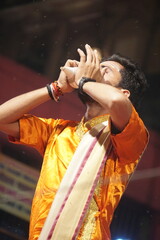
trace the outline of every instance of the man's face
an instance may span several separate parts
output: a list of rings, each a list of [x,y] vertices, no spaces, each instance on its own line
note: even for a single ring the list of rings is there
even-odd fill
[[[117,62],[113,61],[105,61],[100,64],[100,69],[102,77],[101,81],[99,82],[103,83],[108,84],[112,86],[118,86],[121,80],[121,77],[120,70],[124,68],[122,65]],[[93,102],[96,101],[91,98],[91,97],[84,93],[83,95],[81,94],[79,94],[79,96],[82,102],[85,103]]]
[[[120,84],[121,78],[120,70],[124,68],[120,63],[113,61],[105,61],[100,64],[100,69],[102,76],[102,81],[100,82],[108,84],[112,86],[118,86],[119,82]]]

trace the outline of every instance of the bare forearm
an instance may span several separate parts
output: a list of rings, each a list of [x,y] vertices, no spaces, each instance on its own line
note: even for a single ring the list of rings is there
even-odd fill
[[[105,108],[107,112],[109,111],[113,103],[114,99],[117,99],[117,97],[121,97],[121,94],[124,97],[122,94],[122,92],[118,89],[107,84],[100,83],[96,82],[86,82],[83,87],[83,91],[92,97],[95,101],[99,102],[100,105]]]
[[[12,123],[16,121],[20,118],[21,118],[24,113],[27,113],[39,105],[49,100],[50,98],[47,91],[46,87],[44,87],[18,96],[6,102],[0,106],[0,124],[7,124]]]
[[[121,130],[125,129],[124,128],[128,122],[131,115],[132,109],[132,105],[129,99],[125,94],[125,93],[118,89],[107,84],[105,84],[94,82],[86,82],[83,87],[83,91],[89,95],[97,102],[102,106],[105,111],[111,115],[111,117],[112,121],[117,128],[117,129]]]

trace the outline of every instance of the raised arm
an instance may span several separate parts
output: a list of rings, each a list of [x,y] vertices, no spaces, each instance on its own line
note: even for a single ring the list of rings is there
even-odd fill
[[[50,98],[46,87],[35,90],[18,96],[4,103],[0,106],[0,131],[5,132],[5,133],[13,136],[14,137],[19,138],[19,126],[18,121],[23,115],[23,114],[27,113],[39,105],[49,100]]]
[[[129,121],[131,115],[132,109],[132,105],[130,101],[126,95],[123,92],[116,88],[106,84],[94,82],[88,82],[84,84],[83,91],[89,95],[103,107],[106,111],[106,113],[109,113],[111,117],[111,120],[114,126],[120,131],[122,131],[125,127]]]
[[[90,78],[96,80],[96,82],[92,82],[88,81],[83,86],[83,91],[93,98],[97,102],[101,105],[102,109],[102,113],[106,113],[110,114],[113,125],[119,130],[122,131],[128,122],[130,118],[132,110],[132,105],[129,99],[130,91],[116,87],[117,83],[121,80],[121,75],[119,71],[118,67],[124,67],[117,64],[119,63],[110,64],[110,68],[114,69],[108,69],[107,65],[101,66],[99,62],[99,57],[96,51],[93,51],[89,45],[86,45],[86,55],[82,50],[78,49],[80,57],[80,61],[75,77],[75,83],[70,83],[74,88],[78,88],[82,77]]]
[[[0,131],[1,131],[18,139],[19,137],[19,120],[24,114],[29,112],[33,109],[51,99],[49,95],[46,87],[42,88],[38,89],[18,96],[13,98],[10,100],[0,105]],[[66,78],[66,76],[62,70],[58,79],[58,85],[61,89],[63,93],[65,93],[73,91],[73,88],[68,84]],[[72,61],[70,60],[68,61],[67,61],[65,65],[67,66],[71,66],[72,65]]]

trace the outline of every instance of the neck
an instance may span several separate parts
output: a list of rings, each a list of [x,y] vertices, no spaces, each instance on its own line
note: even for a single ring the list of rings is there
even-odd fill
[[[87,108],[86,112],[84,116],[85,121],[87,121],[93,118],[107,113],[105,109],[102,108],[102,106],[95,102],[93,103],[87,103]]]

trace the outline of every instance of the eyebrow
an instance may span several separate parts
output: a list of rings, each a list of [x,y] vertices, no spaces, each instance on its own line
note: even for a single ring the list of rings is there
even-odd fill
[[[110,66],[109,66],[101,65],[102,68],[107,67],[105,68],[109,68],[112,72],[112,68],[110,67],[111,66],[115,69],[116,69],[119,73],[121,69],[118,68],[118,67],[111,64],[110,63]]]

